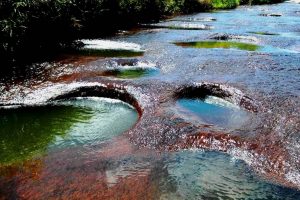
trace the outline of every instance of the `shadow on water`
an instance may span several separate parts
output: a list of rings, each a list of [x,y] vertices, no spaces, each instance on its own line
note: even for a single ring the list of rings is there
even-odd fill
[[[73,53],[80,55],[90,56],[103,57],[107,57],[105,58],[112,57],[136,57],[143,56],[145,52],[141,51],[123,50],[117,50],[119,49],[114,50],[98,49],[82,49],[75,52]]]

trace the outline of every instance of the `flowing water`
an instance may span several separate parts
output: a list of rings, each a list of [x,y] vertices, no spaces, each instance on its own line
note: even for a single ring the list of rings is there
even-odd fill
[[[254,6],[242,6],[233,10],[202,13],[177,17],[157,24],[145,25],[142,29],[124,32],[107,40],[81,40],[85,46],[73,55],[57,61],[32,65],[28,73],[0,81],[0,105],[6,108],[1,108],[0,153],[0,199],[280,199],[300,199],[300,126],[300,85],[300,36],[300,3],[286,2],[281,4]],[[117,99],[108,101],[101,97]]]

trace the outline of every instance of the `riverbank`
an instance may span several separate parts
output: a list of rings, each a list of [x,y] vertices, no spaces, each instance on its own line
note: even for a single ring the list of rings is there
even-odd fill
[[[113,34],[120,29],[127,29],[141,23],[154,22],[165,17],[180,14],[198,12],[216,9],[225,9],[234,8],[241,4],[246,4],[277,3],[283,0],[256,0],[252,1],[228,0],[148,0],[106,0],[100,1],[84,0],[65,0],[61,1],[55,0],[50,1],[34,0],[36,1],[22,0],[17,1],[9,0],[0,2],[0,52],[1,58],[4,58],[4,69],[11,70],[9,66],[19,63],[23,64],[45,59],[45,55],[48,58],[59,53],[61,51],[70,48],[74,48],[74,40],[81,38],[98,38]]]

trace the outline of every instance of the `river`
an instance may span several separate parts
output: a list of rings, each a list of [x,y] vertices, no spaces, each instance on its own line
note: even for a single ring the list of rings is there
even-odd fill
[[[0,136],[0,199],[229,199],[300,199],[300,31],[300,4],[296,2],[286,2],[281,4],[254,6],[242,6],[233,10],[224,10],[180,16],[155,24],[145,25],[133,30],[121,31],[113,37],[96,40],[84,40],[86,48],[75,54],[62,55],[54,61],[33,64],[28,73],[4,79],[0,82],[1,127]]]

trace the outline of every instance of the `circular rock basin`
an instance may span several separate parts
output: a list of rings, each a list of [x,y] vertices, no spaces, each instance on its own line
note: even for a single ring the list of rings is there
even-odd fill
[[[233,159],[228,155],[217,152],[184,151],[169,155],[165,158],[163,167],[168,171],[164,174],[161,173],[157,176],[160,177],[160,183],[161,199],[243,199],[300,199],[300,192],[295,190],[279,186],[266,181],[258,177],[243,161]]]
[[[0,165],[6,165],[26,160],[36,156],[39,156],[51,150],[73,146],[81,146],[106,141],[130,129],[136,122],[138,118],[138,112],[128,104],[121,101],[104,98],[92,97],[86,98],[76,98],[44,106],[30,107],[24,107],[13,109],[0,109]]]
[[[178,99],[177,104],[180,108],[180,112],[187,116],[191,118],[196,118],[207,124],[212,124],[224,128],[231,128],[233,129],[238,128],[245,124],[250,118],[250,113],[229,102],[217,97],[213,96],[207,96],[203,99],[191,98],[184,98]]]

